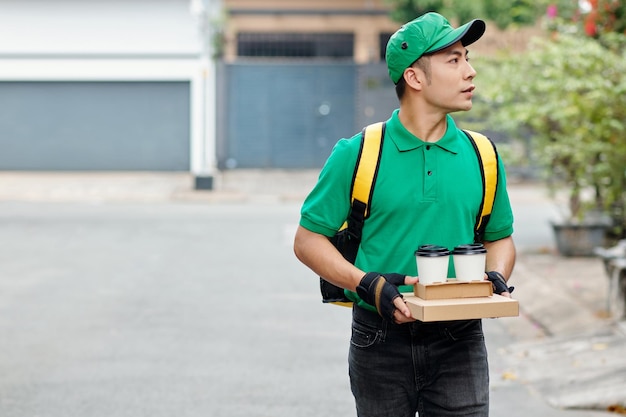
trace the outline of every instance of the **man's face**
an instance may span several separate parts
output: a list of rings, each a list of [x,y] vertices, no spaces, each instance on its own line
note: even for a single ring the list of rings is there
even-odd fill
[[[475,88],[473,82],[476,72],[469,62],[468,52],[461,42],[457,43],[445,49],[434,54],[430,58],[430,63],[431,71],[430,82],[425,83],[423,89],[424,98],[430,105],[447,113],[459,111],[466,111],[472,109],[472,102],[473,92]]]

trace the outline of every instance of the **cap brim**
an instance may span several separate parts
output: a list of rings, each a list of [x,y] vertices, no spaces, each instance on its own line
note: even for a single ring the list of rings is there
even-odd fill
[[[425,53],[434,53],[445,49],[459,41],[462,41],[463,46],[467,46],[475,42],[482,37],[486,29],[486,25],[484,21],[479,19],[475,19],[450,32],[450,33],[428,49]]]

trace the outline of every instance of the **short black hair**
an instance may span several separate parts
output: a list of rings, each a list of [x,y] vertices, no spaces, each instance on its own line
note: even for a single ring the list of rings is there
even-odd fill
[[[409,67],[415,66],[423,71],[426,77],[427,82],[430,84],[432,75],[430,62],[430,58],[431,54],[425,54],[413,62]],[[399,80],[395,87],[396,94],[399,100],[403,99],[406,89],[406,82],[403,75]]]

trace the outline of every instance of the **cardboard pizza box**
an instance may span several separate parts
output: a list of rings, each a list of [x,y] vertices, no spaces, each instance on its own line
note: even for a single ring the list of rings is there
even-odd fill
[[[519,316],[519,304],[517,300],[495,294],[488,297],[456,298],[448,299],[435,299],[425,300],[409,293],[402,294],[414,318],[424,322],[457,320],[487,318],[506,317],[514,317]]]

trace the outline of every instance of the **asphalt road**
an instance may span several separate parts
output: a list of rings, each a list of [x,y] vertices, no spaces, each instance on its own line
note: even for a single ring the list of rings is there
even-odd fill
[[[141,203],[56,203],[0,202],[0,417],[119,417],[164,416],[261,417],[355,416],[347,375],[347,351],[350,329],[350,310],[320,304],[317,278],[293,257],[291,244],[298,218],[299,203],[271,201],[229,203],[175,202]],[[501,378],[507,364],[498,352],[515,341],[499,320],[487,320],[485,325],[492,372],[492,416],[595,416],[601,413],[556,410],[547,405],[535,388]],[[528,228],[520,237],[522,243],[537,244],[537,235]]]

